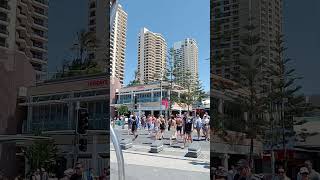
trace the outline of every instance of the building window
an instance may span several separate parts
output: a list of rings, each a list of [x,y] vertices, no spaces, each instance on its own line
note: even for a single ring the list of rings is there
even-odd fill
[[[91,19],[93,20],[90,20],[90,25],[95,25],[95,19]]]
[[[33,17],[34,23],[38,25],[44,26],[44,20],[37,18]]]
[[[0,46],[5,47],[6,45],[6,39],[2,37],[0,37]]]
[[[95,2],[93,2],[90,4],[90,8],[95,8],[96,6]]]
[[[96,15],[95,11],[91,11],[90,13],[90,17],[96,16]]]
[[[3,12],[0,12],[0,20],[5,21],[7,21],[7,14]]]

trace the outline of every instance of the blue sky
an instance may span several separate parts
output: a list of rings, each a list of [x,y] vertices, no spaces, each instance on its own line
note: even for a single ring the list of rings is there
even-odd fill
[[[128,32],[126,59],[127,63],[125,68],[126,76],[125,83],[132,79],[133,73],[137,66],[137,38],[138,32],[141,27],[145,26],[152,31],[162,33],[168,41],[168,45],[172,45],[173,42],[181,40],[187,37],[193,37],[198,41],[199,49],[199,57],[200,61],[199,66],[200,78],[204,83],[206,91],[209,87],[209,75],[210,71],[209,61],[203,61],[209,57],[210,48],[209,41],[209,0],[120,0],[125,9],[128,13]],[[319,57],[320,47],[320,24],[316,23],[320,14],[320,0],[309,0],[308,3],[302,3],[298,0],[287,1],[284,7],[284,33],[286,38],[287,54],[293,61],[293,65],[299,75],[305,78],[298,83],[303,86],[303,92],[307,94],[315,94],[320,92],[320,83],[318,83],[318,77],[320,77],[320,73],[319,69],[320,65]],[[87,28],[87,0],[55,0],[50,1],[49,12],[49,51],[48,72],[56,72],[56,68],[61,66],[61,61],[70,57],[70,48],[76,36],[76,32],[83,28]]]
[[[203,83],[205,91],[208,91],[210,87],[210,61],[204,59],[208,59],[210,55],[210,8],[209,10],[210,0],[119,0],[120,3],[128,14],[127,37],[126,59],[125,70],[125,85],[134,78],[134,72],[137,67],[137,52],[138,36],[139,30],[143,27],[147,27],[151,32],[161,33],[165,38],[167,42],[168,48],[174,45],[173,43],[189,37],[196,39],[199,49],[199,75],[200,79]]]

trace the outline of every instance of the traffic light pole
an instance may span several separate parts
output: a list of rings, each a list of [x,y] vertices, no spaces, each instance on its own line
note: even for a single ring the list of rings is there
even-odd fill
[[[79,141],[78,134],[78,121],[79,115],[80,103],[78,100],[76,103],[76,112],[75,127],[74,142],[74,151],[73,164],[75,167],[75,164],[78,160],[78,139]]]

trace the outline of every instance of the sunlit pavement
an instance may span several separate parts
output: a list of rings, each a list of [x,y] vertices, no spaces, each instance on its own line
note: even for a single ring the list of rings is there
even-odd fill
[[[182,158],[174,156],[155,155],[153,154],[136,152],[132,151],[124,151],[125,169],[126,179],[131,180],[141,180],[145,179],[160,180],[170,179],[171,180],[195,180],[193,179],[202,180],[209,180],[209,172],[210,174],[209,166],[209,162],[195,159],[187,158]],[[110,152],[111,172],[111,179],[117,179],[117,162],[115,153],[112,149]]]
[[[169,138],[171,134],[167,131],[165,131],[163,142],[164,142],[164,150],[158,154],[165,154],[179,156],[183,157],[187,152],[187,151],[189,144],[186,144],[186,148],[182,149],[183,145],[183,140],[179,137],[177,142],[174,142],[171,147]],[[153,136],[148,134],[148,130],[138,130],[138,134],[139,134],[138,138],[133,141],[133,147],[127,150],[143,152],[148,152],[150,149],[150,145],[155,141]],[[210,151],[210,142],[205,140],[204,136],[200,138],[200,141],[197,140],[197,136],[195,131],[193,135],[194,142],[196,142],[200,144],[202,153],[198,159],[209,159]],[[127,125],[123,130],[120,126],[115,126],[115,131],[120,141],[123,139],[133,139],[133,135],[131,133],[128,135]]]

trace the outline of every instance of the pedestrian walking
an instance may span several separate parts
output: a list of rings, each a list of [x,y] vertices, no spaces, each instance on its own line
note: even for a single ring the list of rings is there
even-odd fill
[[[188,117],[185,124],[185,131],[184,144],[183,148],[185,148],[186,143],[190,142],[191,143],[193,142],[192,135],[193,127],[192,129],[193,125],[193,122],[191,117]]]
[[[34,173],[33,179],[34,178],[33,180],[41,180],[41,178],[40,169],[37,169]]]
[[[310,160],[306,160],[304,163],[304,167],[307,168],[308,172],[308,175],[311,180],[320,180],[320,174],[316,171],[313,169],[313,165],[311,161]],[[299,172],[297,176],[297,180],[302,180],[302,176],[300,172]]]
[[[176,119],[176,130],[178,134],[179,134],[181,139],[183,139],[182,129],[183,125],[183,121],[180,115],[178,115],[178,117]]]
[[[284,169],[285,168],[280,167],[279,169],[278,167],[278,172],[276,173],[278,173],[275,179],[278,180],[291,180],[289,179],[291,178],[287,177],[286,172]]]
[[[150,115],[148,115],[147,122],[148,133],[150,136],[152,128],[152,123],[153,117]]]
[[[48,180],[49,179],[49,175],[48,174],[44,168],[41,168],[41,180]]]
[[[15,178],[14,180],[23,180],[23,178],[20,172]],[[0,180],[4,179],[0,177]]]
[[[155,139],[158,140],[160,139],[160,126],[161,124],[160,115],[159,118],[158,117],[155,121]]]
[[[133,137],[134,135],[133,141],[138,137],[137,130],[138,127],[137,126],[138,123],[137,118],[138,117],[134,116],[132,118],[132,128],[131,126]]]
[[[307,167],[301,167],[300,170],[299,175],[300,173],[301,178],[300,176],[301,180],[311,180],[311,178],[310,173]]]
[[[133,115],[131,114],[128,119],[128,135],[131,133],[129,132],[133,130],[131,130],[132,126],[132,119]]]
[[[214,177],[215,175],[214,179],[217,180],[228,180],[228,174],[227,170],[223,167],[220,166],[215,172]]]
[[[166,126],[165,124],[166,124],[165,120],[161,114],[160,119],[160,139],[163,139],[164,138],[164,134]]]
[[[231,165],[231,167],[229,171],[228,172],[228,180],[233,180],[234,176],[236,175],[237,171],[234,165]]]
[[[74,170],[72,169],[68,169],[64,171],[64,177],[60,180],[70,180],[71,176],[74,174]]]
[[[109,177],[110,173],[107,168],[104,168],[103,171],[102,175],[99,177],[99,180],[105,180],[109,179]]]
[[[93,168],[89,168],[86,173],[86,180],[94,180],[94,175]]]
[[[205,114],[203,117],[202,122],[202,129],[203,135],[204,135],[206,140],[209,140],[209,132],[208,132],[210,127],[209,126],[210,120],[208,116],[208,115]]]
[[[144,114],[141,119],[142,130],[143,129],[145,129],[146,125],[146,117]]]
[[[73,175],[70,177],[70,180],[83,180],[83,168],[82,164],[78,162],[75,166]]]
[[[202,127],[202,120],[198,114],[196,117],[195,123],[195,127],[197,131],[198,139],[199,141],[200,139],[200,135]]]
[[[171,127],[170,130],[172,130],[168,132],[171,132],[170,139],[170,146],[171,146],[173,142],[171,141],[174,140],[177,142],[177,134],[176,123],[176,119],[174,117],[173,115],[170,121],[171,121],[170,125],[171,123]]]

